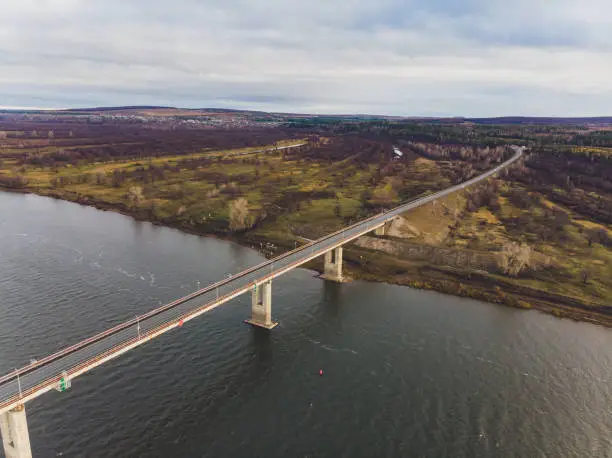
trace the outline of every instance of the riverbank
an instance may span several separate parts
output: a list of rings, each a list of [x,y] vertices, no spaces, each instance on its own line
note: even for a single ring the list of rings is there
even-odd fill
[[[488,456],[497,452],[511,456],[549,455],[606,456],[612,425],[606,409],[611,403],[609,387],[612,334],[606,328],[427,291],[393,285],[356,281],[342,285],[317,279],[313,270],[295,269],[274,282],[272,312],[279,325],[271,334],[242,323],[250,315],[251,297],[244,295],[72,381],[72,388],[65,393],[50,392],[26,405],[33,456],[188,456],[285,457],[289,455],[401,455],[408,450],[418,455]],[[0,193],[0,236],[3,240],[0,261],[0,375],[62,349],[215,281],[226,274],[261,263],[264,258],[254,250],[211,237],[196,237],[179,230],[138,222],[121,214],[32,195]],[[573,434],[551,435],[560,427]]]
[[[463,269],[399,258],[383,252],[349,244],[344,250],[345,270],[350,278],[367,281],[401,285],[419,289],[431,290],[451,295],[470,298],[516,308],[537,310],[561,318],[567,318],[612,327],[612,308],[541,290],[520,285],[508,278],[504,278],[481,270]],[[110,203],[74,193],[57,193],[52,189],[45,189],[35,193],[30,190],[3,189],[4,191],[35,194],[94,207],[100,210],[117,212],[141,221],[172,228],[196,235],[213,237],[223,240],[231,241],[259,251],[269,258],[282,254],[299,244],[298,239],[292,236],[281,238],[277,236],[263,237],[256,232],[226,233],[207,232],[187,224],[183,220],[163,219],[156,219],[145,209],[118,203]],[[303,265],[322,274],[323,268],[322,259],[318,259]]]

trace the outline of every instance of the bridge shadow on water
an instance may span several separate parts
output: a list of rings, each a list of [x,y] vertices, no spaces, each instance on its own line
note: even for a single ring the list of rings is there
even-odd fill
[[[341,320],[343,313],[343,284],[321,279],[321,294],[313,296],[310,301],[301,298],[297,300],[299,304],[296,308],[308,307],[306,313],[302,310],[292,310],[287,313],[291,317],[286,321],[280,319],[280,325],[273,330],[269,330],[256,327],[252,327],[251,332],[250,345],[253,358],[249,362],[248,366],[243,367],[244,373],[251,377],[256,377],[261,374],[268,373],[274,364],[274,357],[288,348],[290,340],[295,340],[296,335],[300,338],[307,337],[313,329],[319,328],[322,324],[333,325]],[[273,311],[282,307],[283,302],[288,302],[288,297],[280,297],[275,304],[273,300]],[[295,335],[291,339],[287,339],[291,334]],[[252,374],[248,370],[253,370]]]
[[[332,317],[337,318],[341,315],[343,304],[343,284],[327,280],[323,280],[322,289],[322,299],[320,303],[321,310],[324,318]]]
[[[273,337],[270,330],[254,327],[252,328],[251,345],[255,358],[255,363],[253,368],[256,372],[261,371],[265,371],[266,367],[270,367],[273,363]]]

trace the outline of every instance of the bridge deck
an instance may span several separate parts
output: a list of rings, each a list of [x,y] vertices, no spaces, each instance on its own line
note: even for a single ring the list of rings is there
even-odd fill
[[[522,155],[522,148],[514,147],[516,153],[512,158],[480,176],[433,194],[403,204],[391,210],[374,216],[287,253],[213,284],[62,350],[0,378],[0,413],[36,397],[54,388],[64,372],[71,379],[150,340],[179,325],[179,321],[188,321],[250,290],[255,285],[279,276],[323,254],[329,250],[351,241],[383,225],[393,217],[485,179],[514,162]]]

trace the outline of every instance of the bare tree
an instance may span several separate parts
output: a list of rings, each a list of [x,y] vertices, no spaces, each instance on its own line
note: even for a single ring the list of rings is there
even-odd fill
[[[384,187],[376,189],[373,193],[372,198],[373,203],[384,206],[384,205],[388,205],[392,204],[397,197],[397,193],[393,187],[391,183],[387,183]]]
[[[586,270],[582,270],[581,273],[581,278],[584,285],[588,284],[589,276],[589,272]]]
[[[134,186],[129,188],[129,190],[127,194],[128,199],[131,202],[138,204],[139,203],[144,199],[142,188],[139,186]]]
[[[498,264],[501,270],[507,275],[516,276],[521,272],[529,268],[531,264],[532,252],[531,247],[524,243],[519,244],[515,242],[511,242],[504,245],[498,259]]]
[[[250,222],[248,205],[248,201],[244,198],[240,198],[229,203],[230,228],[232,231],[243,230],[251,226]]]

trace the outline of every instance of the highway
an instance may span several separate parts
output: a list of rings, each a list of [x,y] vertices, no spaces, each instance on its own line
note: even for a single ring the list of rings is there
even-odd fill
[[[524,147],[512,147],[516,153],[512,158],[483,174],[462,183],[403,204],[391,210],[374,216],[234,275],[121,324],[32,363],[0,378],[0,413],[7,411],[57,387],[60,378],[73,379],[102,364],[164,333],[253,289],[254,285],[268,281],[319,256],[332,249],[345,244],[381,226],[398,215],[484,180],[515,162],[522,156]]]

